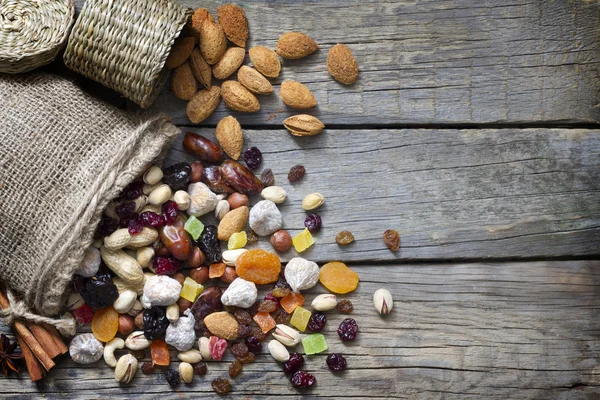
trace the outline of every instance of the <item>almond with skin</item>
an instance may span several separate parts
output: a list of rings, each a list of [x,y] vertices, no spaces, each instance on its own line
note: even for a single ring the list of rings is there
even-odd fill
[[[189,60],[194,76],[199,83],[207,89],[210,89],[211,85],[212,75],[211,67],[204,59],[201,54],[199,49],[194,49],[191,54]]]
[[[332,77],[337,81],[343,84],[350,85],[356,82],[358,75],[358,64],[350,49],[345,44],[337,44],[329,50],[327,60],[327,68]]]
[[[262,74],[267,77],[274,78],[278,77],[281,70],[281,65],[277,53],[263,46],[257,46],[249,49],[249,55],[254,67]]]
[[[298,82],[291,80],[287,80],[282,83],[280,88],[279,95],[282,101],[287,105],[293,108],[300,109],[304,109],[313,107],[317,105],[316,99],[310,90],[304,85]]]
[[[180,99],[185,100],[190,100],[197,92],[197,83],[190,66],[189,62],[186,61],[181,65],[174,69],[172,75],[172,89],[175,96]]]
[[[279,39],[276,48],[277,54],[286,59],[299,59],[307,56],[318,50],[318,46],[316,42],[306,34],[298,32],[290,32],[282,34]]]
[[[245,50],[240,47],[232,47],[228,48],[222,57],[213,67],[212,71],[215,78],[220,79],[225,79],[234,73],[242,64],[244,60],[245,56]]]
[[[199,123],[209,117],[217,107],[220,101],[221,95],[221,90],[218,86],[214,86],[209,89],[200,90],[187,104],[187,113],[188,117],[192,123]]]
[[[218,20],[226,36],[231,42],[240,47],[244,48],[248,37],[248,25],[245,13],[239,6],[232,4],[226,4],[218,8],[217,11]]]
[[[247,206],[242,206],[227,213],[221,220],[218,226],[218,230],[217,235],[219,240],[229,240],[229,237],[234,233],[239,232],[243,230],[248,220],[249,216],[249,210]]]
[[[241,125],[234,116],[227,116],[220,120],[216,128],[216,137],[223,150],[227,153],[228,156],[235,160],[238,160],[241,154],[243,143],[243,137]]]
[[[165,65],[168,69],[173,69],[183,64],[188,59],[192,52],[194,48],[195,40],[193,37],[183,37],[176,40],[166,60]]]
[[[207,20],[200,26],[200,50],[203,57],[209,65],[214,65],[219,61],[227,49],[225,34],[219,25],[211,21]]]
[[[324,124],[320,120],[313,116],[304,114],[292,116],[283,121],[284,126],[292,135],[297,136],[312,136],[317,134],[321,132],[324,128]]]
[[[191,18],[190,26],[191,30],[196,36],[199,40],[200,36],[200,29],[203,23],[208,20],[209,21],[214,22],[214,18],[212,16],[206,8],[197,8]]]
[[[246,66],[242,66],[238,71],[237,77],[239,82],[249,90],[254,93],[264,95],[273,93],[273,88],[270,82],[261,74],[253,68]]]
[[[222,96],[225,103],[232,110],[244,112],[255,112],[260,110],[260,104],[256,96],[237,81],[225,81],[222,85]]]

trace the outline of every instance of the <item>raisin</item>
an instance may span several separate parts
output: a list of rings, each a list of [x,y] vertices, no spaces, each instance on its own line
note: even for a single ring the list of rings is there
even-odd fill
[[[177,203],[171,200],[166,201],[162,206],[162,216],[164,217],[166,225],[170,225],[174,223],[178,216],[178,207]]]
[[[353,305],[351,301],[346,299],[343,299],[345,300],[341,300],[337,305],[336,308],[340,313],[347,314],[351,313],[353,310]]]
[[[341,354],[337,353],[332,353],[327,357],[326,362],[331,371],[342,371],[346,369],[347,365],[346,359]]]
[[[104,215],[102,215],[100,221],[98,225],[97,232],[100,237],[104,237],[108,236],[113,233],[118,229],[119,225],[117,220]]]
[[[293,374],[291,378],[291,382],[295,388],[305,388],[313,386],[316,382],[316,378],[313,375],[303,371],[298,371]]]
[[[303,356],[298,353],[294,353],[290,355],[289,360],[284,363],[283,364],[283,370],[285,374],[292,374],[298,371],[304,366],[305,361],[303,357]]]
[[[343,320],[339,327],[337,331],[339,336],[342,341],[350,341],[355,339],[358,332],[358,326],[355,320],[351,318],[348,318]]]
[[[245,338],[251,335],[252,333],[252,328],[248,325],[243,324],[239,324],[238,327],[238,337],[243,338]]]
[[[277,282],[276,282],[272,291],[273,296],[280,299],[284,297],[285,297],[291,293],[291,288],[285,279],[285,278],[282,273],[280,276]]]
[[[250,147],[244,151],[243,156],[244,160],[246,164],[251,170],[255,170],[261,165],[262,161],[262,154],[260,150],[256,147]]]
[[[262,332],[261,328],[257,326],[256,326],[252,328],[252,336],[254,337],[261,342],[265,340],[267,336],[266,334]]]
[[[258,236],[252,229],[248,229],[246,232],[247,240],[247,244],[250,244],[258,242],[259,238]]]
[[[346,245],[351,243],[354,241],[354,237],[352,233],[349,231],[342,231],[337,234],[336,238],[336,242],[340,245]]]
[[[121,218],[119,222],[119,227],[122,228],[128,228],[129,224],[132,219],[134,220],[138,218],[139,217],[137,213],[134,213],[126,217]]]
[[[267,187],[272,186],[275,184],[274,174],[270,168],[263,170],[260,176],[260,181],[262,182],[263,186],[263,187]]]
[[[327,321],[327,318],[324,313],[320,312],[314,312],[311,316],[308,324],[308,328],[313,332],[321,332],[324,328]]]
[[[260,312],[264,312],[271,313],[277,310],[278,306],[277,302],[270,300],[264,300],[259,303],[258,310]]]
[[[218,286],[213,286],[205,289],[192,305],[191,310],[195,318],[195,329],[198,330],[204,329],[203,319],[208,315],[214,312],[220,311],[222,307],[221,299],[222,291]]]
[[[390,250],[395,252],[399,249],[400,243],[400,237],[399,233],[395,230],[386,230],[383,235],[383,240],[386,245]]]
[[[239,360],[235,360],[230,364],[229,369],[229,373],[230,377],[235,377],[239,375],[242,371],[243,366],[241,362]]]
[[[80,292],[85,302],[90,306],[97,309],[106,308],[113,304],[119,295],[118,291],[109,274],[100,274],[100,273],[93,277],[85,280],[85,286],[84,290]]]
[[[256,358],[255,354],[251,352],[248,352],[246,355],[239,357],[236,358],[243,364],[246,364],[254,362]]]
[[[205,253],[206,259],[206,263],[210,264],[217,263],[222,261],[220,242],[217,238],[217,227],[213,225],[206,225],[203,232],[201,236],[198,244],[201,250]]]
[[[232,354],[236,357],[240,357],[244,356],[249,352],[248,348],[245,343],[241,342],[238,342],[231,345],[230,350]]]
[[[288,177],[288,181],[291,183],[297,182],[301,180],[304,176],[305,174],[305,167],[301,165],[297,165],[293,167],[289,170]]]
[[[131,183],[124,189],[122,197],[129,200],[134,200],[143,195],[143,190],[144,182],[142,181],[135,181]]]
[[[155,370],[155,365],[153,362],[147,361],[149,362],[144,362],[141,367],[142,372],[145,374],[150,374],[154,372]]]
[[[190,180],[191,170],[190,165],[184,162],[182,162],[163,169],[163,181],[174,191],[182,190],[186,190]]]
[[[305,221],[304,222],[305,227],[312,233],[314,233],[318,232],[321,228],[322,222],[321,217],[317,214],[313,213],[306,217]]]
[[[153,308],[147,309],[143,311],[144,335],[149,340],[160,339],[164,339],[167,328],[169,324],[169,321],[166,316],[166,307],[154,306]]]
[[[177,370],[173,369],[168,369],[166,372],[166,379],[171,388],[175,388],[180,384],[181,380],[180,374]]]
[[[280,308],[273,313],[273,317],[275,320],[277,324],[287,324],[289,323],[291,319],[291,315],[284,310],[283,308]]]
[[[251,314],[244,310],[240,309],[236,309],[233,314],[240,325],[241,324],[250,325],[252,322],[252,318]]]
[[[155,227],[153,228],[164,226],[166,222],[165,223],[165,218],[161,215],[158,214],[151,211],[144,211],[140,216],[144,225],[150,227]]]
[[[262,344],[260,340],[259,340],[254,336],[250,336],[245,339],[245,341],[246,345],[249,351],[250,352],[254,354],[259,354],[262,350]]]
[[[156,275],[166,275],[171,276],[175,274],[179,270],[180,266],[180,262],[174,258],[170,257],[155,257],[152,262],[152,266],[155,271]]]
[[[227,379],[222,378],[218,378],[214,380],[213,380],[211,384],[212,387],[215,392],[219,394],[223,394],[228,393],[231,389],[231,384],[229,380]]]
[[[206,375],[208,369],[206,363],[200,362],[195,364],[194,364],[193,368],[195,373],[200,376]]]
[[[115,211],[120,220],[126,219],[135,213],[137,207],[135,202],[127,202],[129,203],[124,203],[119,205],[115,207]]]

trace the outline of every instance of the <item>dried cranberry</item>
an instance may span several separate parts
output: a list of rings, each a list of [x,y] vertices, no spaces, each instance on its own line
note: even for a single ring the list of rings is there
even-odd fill
[[[317,214],[311,214],[305,219],[304,223],[305,227],[311,232],[313,233],[318,232],[321,228],[321,222],[322,224],[321,217]]]
[[[118,216],[121,220],[129,217],[133,214],[134,214],[137,207],[135,202],[129,202],[117,206],[115,207],[115,211]]]
[[[166,373],[166,379],[171,388],[176,388],[180,383],[181,379],[180,374],[177,370],[173,369],[168,369]]]
[[[291,183],[297,182],[301,180],[304,176],[305,174],[305,167],[301,165],[297,165],[293,167],[289,170],[288,177],[288,181]]]
[[[145,310],[144,309],[142,318],[143,320],[143,328],[145,337],[149,340],[159,339],[163,339],[165,336],[167,328],[169,325],[169,321],[166,315],[166,307],[155,306]]]
[[[128,227],[128,232],[130,235],[134,235],[139,234],[142,230],[144,226],[142,218],[138,216],[137,218],[132,218],[129,220]]]
[[[316,382],[316,378],[312,374],[302,371],[297,371],[292,375],[291,379],[291,383],[297,388],[305,388],[313,386]]]
[[[292,374],[300,370],[304,365],[305,361],[303,357],[303,356],[298,353],[293,353],[292,355],[291,353],[289,360],[284,363],[283,364],[283,369],[284,373],[288,374]]]
[[[339,327],[337,331],[339,336],[342,341],[350,341],[355,339],[358,332],[358,326],[355,320],[351,318],[348,318],[343,320]]]
[[[131,183],[124,189],[123,196],[124,198],[130,200],[134,200],[139,197],[143,195],[143,190],[144,182],[142,181],[135,181]]]
[[[171,276],[175,274],[179,270],[180,266],[180,262],[174,258],[170,257],[157,257],[153,259],[152,264],[156,274],[159,275],[167,275]]]
[[[259,354],[262,350],[262,343],[254,336],[250,336],[245,339],[245,341],[246,345],[249,351],[255,354]]]
[[[256,147],[250,147],[244,151],[243,157],[246,164],[250,169],[255,170],[261,165],[262,161],[262,154],[260,150]]]
[[[83,305],[76,309],[77,310],[72,311],[73,316],[75,317],[78,323],[82,325],[89,324],[91,323],[94,315],[94,311],[93,310],[89,305],[85,304],[83,304]]]
[[[329,368],[333,371],[342,371],[346,369],[347,365],[346,359],[340,354],[338,353],[332,353],[327,357],[326,362]]]
[[[145,211],[147,212],[143,212],[140,216],[144,225],[145,226],[152,227],[157,228],[155,227],[160,227],[165,225],[165,218],[161,215],[158,214],[151,211]]]
[[[227,347],[227,341],[215,336],[211,336],[209,342],[209,348],[212,359],[216,361],[220,361],[222,359],[224,354]]]
[[[252,316],[246,311],[241,309],[237,309],[234,311],[234,315],[239,324],[243,324],[248,325],[252,323],[253,321]]]
[[[171,225],[177,219],[178,215],[178,206],[176,202],[170,200],[168,201],[162,205],[162,215],[164,218],[167,225]]]
[[[180,190],[186,190],[188,185],[190,181],[191,169],[190,165],[184,162],[179,163],[163,169],[163,181],[175,191]]]
[[[327,321],[327,318],[325,314],[321,312],[314,312],[311,316],[308,324],[308,328],[313,332],[321,332],[324,328]]]
[[[119,225],[118,221],[114,219],[104,215],[103,214],[98,225],[97,231],[99,236],[103,237],[108,236],[118,229]]]

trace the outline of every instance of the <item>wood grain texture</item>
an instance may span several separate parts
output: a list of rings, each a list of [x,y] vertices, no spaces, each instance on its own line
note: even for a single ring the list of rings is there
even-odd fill
[[[334,332],[344,315],[329,311],[325,332],[331,351],[342,352],[347,358],[350,370],[334,376],[325,366],[325,354],[309,357],[305,368],[316,375],[319,384],[312,390],[299,392],[292,388],[278,364],[267,354],[259,355],[257,363],[248,366],[234,382],[232,394],[246,398],[300,398],[299,393],[318,398],[482,399],[593,399],[600,391],[600,294],[600,261],[573,261],[567,262],[431,265],[397,265],[393,268],[365,265],[352,267],[360,274],[361,282],[356,292],[342,297],[351,299],[356,307],[352,315],[358,322],[361,331],[356,341],[344,346]],[[83,399],[91,397],[149,399],[172,394],[161,371],[145,377],[140,370],[130,385],[115,384],[112,370],[102,362],[80,366],[64,359],[39,387],[29,382],[27,377],[2,379],[2,394],[10,398],[25,399],[38,397]],[[204,378],[195,377],[194,384],[179,386],[177,396],[212,397],[211,380],[227,375],[228,362],[208,362],[209,374]],[[394,294],[395,301],[393,313],[382,319],[372,307],[372,294],[378,287],[386,287]],[[325,289],[319,285],[307,293],[307,304]],[[0,324],[0,331],[7,332],[6,326]]]
[[[434,259],[591,256],[600,254],[600,131],[548,129],[452,130],[329,130],[310,138],[296,138],[284,130],[244,130],[245,148],[255,145],[262,149],[264,160],[261,168],[271,168],[275,174],[275,182],[287,191],[289,198],[279,207],[283,214],[284,228],[295,234],[304,228],[303,222],[307,214],[301,207],[302,198],[312,192],[322,193],[327,201],[317,211],[323,218],[323,228],[315,237],[316,244],[302,256],[315,261],[345,260],[350,261],[367,261],[401,259]],[[403,239],[398,253],[389,252],[381,239],[385,229],[397,229]],[[167,156],[166,165],[182,161],[192,162],[195,158],[182,150],[180,136]],[[297,164],[305,165],[307,172],[303,181],[291,186],[287,180],[288,169]],[[342,230],[351,230],[357,240],[352,244],[342,248],[335,243],[335,236]],[[214,140],[213,129],[193,129]],[[265,237],[259,244],[266,249],[272,248]],[[293,250],[283,258],[295,257]]]

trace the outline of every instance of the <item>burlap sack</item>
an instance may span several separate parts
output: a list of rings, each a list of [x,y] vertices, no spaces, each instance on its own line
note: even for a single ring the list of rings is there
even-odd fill
[[[26,304],[42,315],[54,315],[59,311],[69,282],[82,257],[84,250],[90,245],[102,211],[110,200],[115,197],[152,162],[180,131],[169,123],[166,116],[143,117],[127,114],[84,93],[72,81],[52,75],[39,73],[25,76],[0,75],[0,280],[22,296]]]

